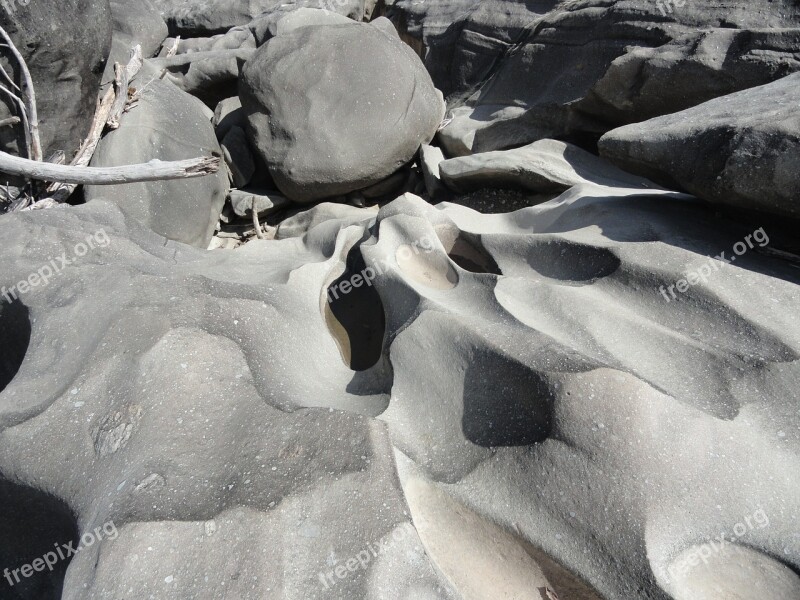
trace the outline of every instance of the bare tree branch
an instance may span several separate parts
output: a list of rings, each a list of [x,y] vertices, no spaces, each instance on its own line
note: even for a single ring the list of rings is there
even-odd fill
[[[8,73],[2,65],[0,65],[0,72],[3,76],[3,77],[10,86],[14,88],[17,92],[21,92],[20,88],[16,84]]]
[[[181,38],[179,34],[175,39],[173,44],[167,52],[166,57],[168,58],[176,55],[179,48]]]
[[[115,96],[114,88],[109,87],[103,98],[99,100],[89,133],[71,163],[72,166],[88,166],[99,142],[113,105]],[[54,183],[49,186],[44,197],[35,203],[32,209],[44,208],[65,202],[69,198],[76,188],[78,184],[70,183]]]
[[[21,117],[26,142],[27,156],[31,157],[33,153],[33,147],[31,134],[27,112],[25,105],[22,99],[0,83],[0,90],[7,95],[13,102],[17,103]]]
[[[120,125],[120,119],[128,100],[128,94],[129,84],[142,67],[143,63],[141,45],[136,45],[131,51],[131,56],[127,66],[123,68],[120,64],[115,64],[115,83],[117,98],[111,110],[107,123],[110,129],[118,129]]]
[[[253,225],[255,229],[256,236],[260,239],[265,239],[265,236],[263,232],[259,221],[258,214],[256,207],[256,198],[254,195],[252,199],[251,209],[252,215]]]
[[[24,59],[14,44],[11,38],[5,30],[0,25],[0,34],[5,40],[9,49],[19,63],[21,74],[24,82],[25,94],[27,97],[27,111],[30,130],[31,146],[31,151],[30,158],[35,161],[42,161],[43,155],[39,133],[38,114],[36,102],[35,91],[32,78],[30,72]]]

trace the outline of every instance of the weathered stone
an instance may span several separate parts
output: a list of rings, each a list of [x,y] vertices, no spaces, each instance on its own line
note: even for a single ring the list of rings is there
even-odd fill
[[[797,218],[800,214],[800,115],[797,99],[800,94],[800,74],[794,74],[776,82],[715,99],[681,112],[630,125],[611,131],[600,140],[600,150],[603,155],[624,169],[644,175],[671,186],[676,186],[710,202]]]
[[[440,122],[443,110],[442,102],[422,64],[412,51],[395,37],[367,24],[350,24],[303,27],[275,37],[261,47],[245,67],[240,87],[240,96],[248,118],[248,133],[280,189],[295,202],[308,202],[352,192],[380,182],[413,158],[420,145],[431,140]]]
[[[222,154],[212,126],[205,114],[205,107],[198,101],[168,82],[154,78],[157,74],[147,64],[134,82],[151,82],[134,109],[123,115],[119,129],[110,132],[101,140],[90,164],[96,167],[106,167],[142,163],[155,159],[167,161]],[[228,178],[224,166],[216,174],[196,178],[105,186],[86,186],[85,193],[87,200],[104,199],[117,203],[123,211],[164,237],[203,248],[208,246],[228,191]]]

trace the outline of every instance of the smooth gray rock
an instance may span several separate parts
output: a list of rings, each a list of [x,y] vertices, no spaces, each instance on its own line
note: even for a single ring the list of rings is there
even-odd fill
[[[246,126],[246,116],[242,108],[241,101],[238,96],[228,98],[224,99],[217,104],[212,121],[216,132],[217,138],[221,141],[232,127],[237,126],[243,128]]]
[[[431,199],[435,199],[440,197],[446,193],[446,189],[442,181],[440,173],[440,165],[445,159],[443,152],[439,147],[427,145],[423,145],[420,150],[419,160],[420,164],[420,169],[422,172],[426,190]]]
[[[222,154],[211,124],[205,114],[205,107],[198,101],[168,82],[156,79],[152,81],[134,109],[122,116],[120,128],[107,134],[100,142],[90,166],[105,167],[142,163],[155,159],[167,161]],[[199,178],[105,186],[87,186],[84,191],[87,201],[99,199],[111,200],[119,205],[123,211],[166,238],[203,248],[208,246],[228,191],[228,178],[224,165],[217,173]],[[157,74],[146,64],[135,82],[149,81]]]
[[[365,0],[298,0],[292,3],[279,2],[248,24],[259,46],[277,34],[278,23],[287,16],[299,11],[307,9],[316,10],[329,14],[338,15],[359,22],[366,20]]]
[[[353,21],[345,16],[338,13],[327,10],[321,10],[312,8],[302,7],[286,14],[276,22],[275,26],[271,31],[273,36],[280,35],[284,35],[302,27],[324,25],[348,24]]]
[[[798,270],[782,259],[752,250],[732,264],[712,259],[751,232],[671,193],[581,185],[545,204],[490,216],[453,204],[431,205],[409,194],[375,210],[323,204],[299,216],[277,241],[252,241],[236,251],[207,251],[163,240],[108,203],[8,215],[0,219],[0,279],[4,286],[27,279],[58,255],[75,260],[49,281],[0,308],[3,379],[0,394],[1,565],[14,569],[68,540],[113,522],[116,533],[70,557],[61,595],[65,600],[172,598],[264,600],[455,600],[467,597],[592,599],[797,598],[800,588],[795,516],[800,510],[797,385],[800,374]],[[658,290],[705,266],[709,276],[672,301]],[[375,277],[329,303],[325,291],[370,267]],[[37,522],[30,497],[63,503]],[[367,370],[352,370],[352,357],[374,361]],[[75,251],[92,239],[95,247],[79,257]]]
[[[797,218],[800,214],[800,112],[797,99],[800,94],[800,72],[769,84],[715,99],[684,111],[615,129],[601,138],[599,146],[602,155],[623,168],[684,189],[710,202]]]
[[[481,82],[500,58],[536,19],[554,7],[558,3],[551,0],[529,0],[525,2],[514,0],[450,0],[444,1],[388,0],[377,4],[375,15],[384,15],[393,22],[402,38],[423,58],[436,86],[448,96],[463,93]]]
[[[377,28],[387,34],[398,39],[401,39],[397,30],[394,25],[390,20],[385,17],[377,17],[377,18],[369,22],[369,24]]]
[[[179,34],[184,38],[190,38],[208,36],[225,33],[233,27],[245,25],[258,16],[264,11],[279,3],[274,0],[154,0],[159,7],[170,28],[171,34]]]
[[[274,38],[261,47],[246,65],[240,85],[240,96],[248,118],[248,131],[254,146],[267,164],[278,188],[295,202],[309,202],[358,190],[380,182],[413,158],[420,145],[431,140],[441,120],[443,109],[442,102],[418,57],[399,40],[366,23],[304,27]]]
[[[232,50],[210,50],[177,55],[169,58],[157,58],[147,61],[157,70],[167,69],[166,78],[179,88],[200,99],[213,110],[219,102],[236,94],[239,78],[245,63],[254,55],[255,48],[243,48]]]
[[[137,44],[141,45],[143,57],[147,58],[155,55],[160,49],[162,44],[168,36],[168,28],[154,3],[155,0],[110,0],[114,31],[114,35],[124,37],[128,49]]]
[[[168,32],[166,24],[154,4],[152,0],[146,0],[142,2],[133,2],[129,0],[112,0],[111,7],[114,28],[113,32],[111,49],[102,79],[105,84],[110,85],[115,79],[115,64],[127,65],[131,56],[131,50],[137,45],[141,46],[143,58],[153,57],[160,50],[166,52],[167,48],[162,48],[162,44],[167,40]]]
[[[751,30],[714,28],[693,32],[657,48],[634,48],[613,62],[608,70],[576,107],[580,111],[597,115],[610,123],[622,125],[680,111],[712,99],[771,82],[800,70],[800,28]]]
[[[104,68],[111,46],[112,18],[108,0],[33,0],[29,2],[7,1],[0,6],[0,24],[8,32],[30,69],[36,93],[39,116],[41,140],[45,157],[59,150],[71,157],[86,136],[94,114]],[[22,126],[0,127],[0,150],[25,157],[25,141]],[[2,65],[20,86],[19,66],[7,50],[2,50]],[[9,109],[12,103],[5,94],[0,94],[0,119],[19,114],[17,108]]]
[[[442,161],[438,166],[441,179],[455,193],[466,193],[480,188],[499,187],[519,188],[535,192],[545,193],[564,190],[582,183],[593,183],[606,186],[645,189],[654,189],[658,187],[645,179],[626,173],[604,160],[576,146],[561,141],[545,139],[517,149],[482,153]]]
[[[198,37],[178,40],[178,46],[176,55],[217,50],[235,50],[245,48],[256,48],[256,43],[255,38],[249,28],[242,26],[232,28],[226,33],[208,37]],[[174,43],[175,38],[170,38],[170,42]],[[162,53],[161,57],[165,57]]]

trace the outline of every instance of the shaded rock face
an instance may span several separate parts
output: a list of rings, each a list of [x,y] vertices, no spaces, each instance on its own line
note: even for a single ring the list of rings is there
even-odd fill
[[[0,395],[0,474],[12,473],[25,493],[10,489],[12,507],[42,489],[64,502],[75,520],[61,519],[52,529],[70,535],[73,521],[82,535],[112,521],[116,532],[73,556],[64,580],[63,599],[170,597],[306,598],[462,598],[489,585],[534,598],[538,589],[553,589],[561,598],[696,598],[712,584],[719,597],[794,598],[799,586],[795,515],[800,509],[795,388],[800,375],[797,270],[788,263],[753,250],[673,298],[659,292],[740,240],[748,231],[670,193],[583,185],[550,202],[507,214],[483,215],[456,205],[431,206],[409,195],[376,210],[322,204],[297,221],[292,239],[251,243],[240,251],[212,253],[165,241],[123,214],[119,206],[97,201],[75,209],[12,214],[0,221],[0,282],[7,288],[63,253],[75,260],[50,282],[18,297],[29,312],[30,339],[14,335],[24,359]],[[375,271],[369,289],[357,302],[339,288],[352,313],[383,310],[385,329],[375,362],[356,372],[349,363],[372,333],[326,316],[330,284],[362,265]],[[713,569],[685,557],[724,531],[739,536],[710,558]],[[102,230],[108,241],[79,258],[74,250]]]
[[[128,50],[136,44],[141,45],[143,57],[151,57],[157,53],[169,33],[166,24],[161,17],[153,0],[111,0],[111,10],[113,18],[115,42],[118,36]]]
[[[249,24],[258,18],[268,18],[272,14],[284,14],[299,7],[322,8],[359,20],[363,17],[365,9],[365,0],[301,0],[289,3],[282,0],[153,0],[160,8],[173,34],[196,36],[224,33],[233,27]]]
[[[515,0],[454,0],[431,2],[419,2],[412,0],[390,0],[378,4],[378,12],[391,20],[399,29],[404,40],[418,51],[438,88],[447,95],[463,93],[481,82],[491,71],[496,62],[524,33],[533,20],[554,8],[559,0],[529,0],[522,2]]]
[[[599,145],[602,154],[626,170],[643,174],[684,189],[705,200],[741,208],[797,218],[800,214],[800,113],[797,102],[800,91],[800,72],[775,82],[716,99],[684,111],[615,129],[601,138]]]
[[[418,57],[396,37],[368,24],[353,23],[302,27],[273,38],[258,50],[245,66],[240,84],[240,95],[247,117],[249,135],[279,188],[290,199],[303,203],[360,190],[383,180],[413,158],[421,144],[429,142],[434,135],[443,115],[442,101]]]
[[[137,105],[123,116],[120,128],[107,134],[100,142],[91,162],[92,167],[105,167],[144,163],[154,159],[165,161],[179,160],[214,154],[222,157],[222,151],[203,104],[168,82],[158,79],[158,72],[146,65],[135,80],[134,87],[147,87]],[[204,248],[208,246],[229,188],[228,176],[224,166],[219,172],[205,177],[107,186],[86,186],[85,191],[86,200],[106,199],[118,203],[122,210],[166,238]]]
[[[442,141],[453,156],[529,143],[544,137],[595,138],[615,126],[686,108],[711,98],[775,80],[799,69],[795,52],[800,16],[796,3],[784,0],[757,7],[746,1],[688,2],[670,11],[662,3],[643,1],[606,2],[597,0],[530,3],[530,11],[511,10],[503,12],[504,2],[477,3],[468,1],[444,3],[395,2],[392,6],[397,24],[406,35],[415,36],[430,48],[422,50],[437,83],[442,81],[442,73],[453,73],[458,79],[448,81],[452,107],[463,106],[463,110],[454,112],[455,121],[442,131]],[[486,38],[470,33],[480,29],[484,23],[493,32]],[[463,23],[452,28],[450,34],[439,32],[446,22]],[[500,18],[508,20],[503,27],[494,28]],[[469,42],[473,38],[481,39],[482,45]],[[461,97],[472,95],[464,104]]]
[[[108,0],[36,0],[29,2],[4,2],[0,8],[0,24],[9,34],[24,58],[31,72],[36,94],[43,151],[47,155],[60,150],[69,156],[76,151],[87,134],[94,113],[103,70],[110,50],[112,23]],[[0,147],[5,151],[25,157],[25,141],[22,127],[1,127],[0,132]],[[2,50],[2,65],[20,86],[18,63],[7,50]],[[0,120],[20,113],[10,110],[11,101],[3,94],[0,103]]]
[[[800,45],[800,28],[743,30],[742,29],[707,29],[692,33],[657,48],[638,48],[630,51],[613,62],[608,70],[579,105],[580,110],[596,115],[609,123],[625,124],[679,111],[715,98],[768,83],[800,70],[800,56],[796,53]]]

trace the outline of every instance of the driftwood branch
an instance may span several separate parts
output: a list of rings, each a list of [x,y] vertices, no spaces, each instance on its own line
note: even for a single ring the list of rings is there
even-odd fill
[[[97,108],[91,125],[89,134],[82,144],[71,165],[76,166],[87,166],[89,163],[100,140],[106,123],[111,112],[115,96],[113,88],[109,88],[103,98],[99,100]]]
[[[131,51],[131,57],[125,68],[115,64],[116,76],[115,88],[110,88],[98,104],[89,134],[70,165],[42,162],[41,149],[38,133],[38,123],[33,85],[27,66],[6,32],[0,26],[0,33],[19,62],[26,88],[27,103],[0,83],[0,90],[18,103],[22,118],[13,117],[0,122],[0,126],[21,121],[25,127],[26,138],[29,142],[29,158],[27,159],[0,152],[0,172],[36,180],[52,182],[47,188],[45,197],[29,206],[18,203],[17,209],[26,210],[46,208],[65,202],[78,185],[106,185],[200,177],[217,172],[220,164],[220,156],[204,157],[168,162],[153,160],[148,163],[115,167],[88,167],[105,127],[116,129],[129,101],[129,84],[143,66],[141,47],[137,45]],[[13,88],[18,89],[10,80]]]
[[[256,198],[254,195],[252,199],[251,209],[252,215],[253,225],[255,229],[256,236],[260,239],[265,239],[265,236],[263,232],[259,221],[258,214],[256,207]]]
[[[142,164],[113,167],[94,167],[59,165],[29,160],[0,152],[0,172],[43,181],[53,181],[83,185],[105,185],[199,177],[218,172],[220,157],[201,157],[178,161],[166,162],[155,160]]]
[[[172,57],[176,55],[178,51],[181,38],[179,34],[175,39],[172,46],[168,50],[165,56],[168,58]]]
[[[130,83],[141,68],[143,64],[141,45],[136,45],[131,51],[130,59],[127,65],[123,67],[117,63],[115,66],[115,78],[116,98],[107,121],[107,124],[110,129],[118,129],[120,125],[120,119],[128,101],[128,91]]]
[[[37,109],[35,93],[33,82],[30,72],[23,57],[14,44],[11,38],[5,30],[0,25],[0,34],[6,42],[8,48],[17,60],[19,64],[21,75],[24,82],[25,94],[27,98],[27,114],[29,126],[30,146],[30,152],[29,157],[35,161],[42,161],[43,155],[39,133],[38,113]]]
[[[85,166],[89,164],[99,142],[114,101],[115,93],[113,88],[109,88],[103,98],[99,100],[91,126],[89,134],[82,144],[76,155],[70,164],[74,166]],[[78,185],[71,183],[54,183],[47,188],[46,196],[37,201],[31,208],[36,209],[47,208],[67,201]]]
[[[25,104],[20,97],[15,94],[10,90],[1,84],[0,85],[0,90],[4,93],[14,102],[18,105],[19,111],[21,116],[20,118],[23,125],[24,133],[26,141],[27,154],[30,158],[33,154],[33,147],[27,111],[25,107]]]
[[[19,92],[21,92],[20,88],[16,84],[8,73],[2,65],[0,65],[0,73],[8,84],[12,87]]]
[[[71,162],[71,166],[88,166],[100,140],[114,102],[115,94],[113,87],[109,87],[102,99],[99,99],[95,114],[90,129],[89,134],[82,144],[76,155]],[[24,210],[37,210],[51,207],[66,202],[78,186],[78,184],[70,183],[52,183],[47,189],[44,196],[30,206],[20,209]]]

